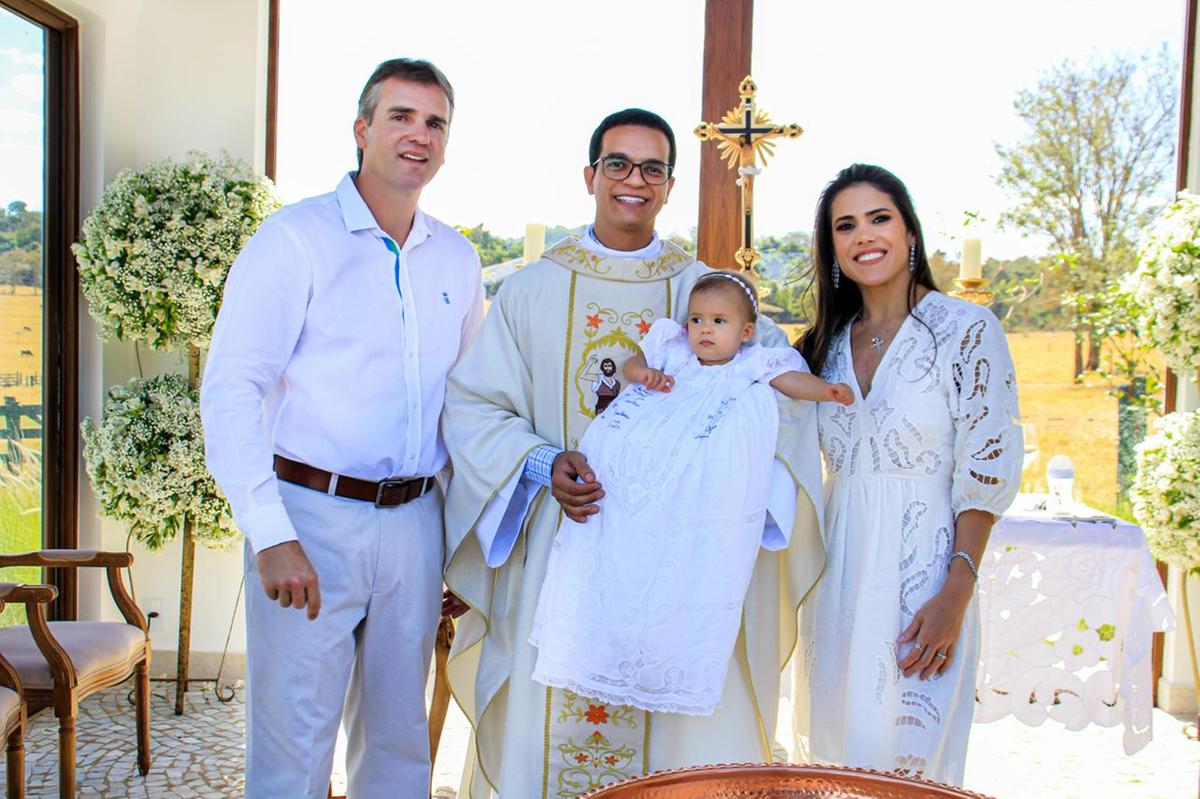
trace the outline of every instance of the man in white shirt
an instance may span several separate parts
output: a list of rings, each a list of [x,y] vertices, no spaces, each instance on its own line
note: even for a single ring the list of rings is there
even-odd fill
[[[426,796],[431,772],[423,691],[438,618],[443,556],[442,494],[437,479],[449,460],[439,427],[447,375],[483,319],[479,257],[465,237],[418,209],[420,192],[442,165],[453,108],[453,90],[441,71],[427,62],[396,58],[380,65],[363,88],[354,125],[360,168],[343,179],[334,192],[287,206],[268,219],[243,249],[229,275],[210,350],[201,395],[208,466],[228,498],[246,542],[248,661],[246,797],[326,797],[339,721],[345,707],[350,795],[357,798]]]

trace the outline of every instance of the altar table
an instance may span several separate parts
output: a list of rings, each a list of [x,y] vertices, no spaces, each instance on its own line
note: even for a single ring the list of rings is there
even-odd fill
[[[981,663],[977,681],[975,722],[991,722],[1011,714],[1024,723],[1036,727],[1049,718],[1074,731],[1093,723],[1102,726],[1124,725],[1123,748],[1131,755],[1151,741],[1152,697],[1151,634],[1175,628],[1174,617],[1140,527],[1118,519],[1084,520],[1100,514],[1081,506],[1074,517],[1063,517],[1032,508],[1038,497],[1023,494],[994,527],[980,570],[979,603],[982,624]]]

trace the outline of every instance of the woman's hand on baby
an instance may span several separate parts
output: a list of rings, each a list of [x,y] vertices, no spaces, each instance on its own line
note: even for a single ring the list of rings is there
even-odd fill
[[[640,381],[649,390],[655,391],[670,392],[673,387],[675,382],[673,377],[657,369],[646,368]]]
[[[852,405],[854,401],[853,391],[849,385],[844,383],[835,383],[830,385],[826,390],[828,399],[846,406]]]

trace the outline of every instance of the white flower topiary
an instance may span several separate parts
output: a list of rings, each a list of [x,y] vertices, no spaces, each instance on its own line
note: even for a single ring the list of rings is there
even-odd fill
[[[104,516],[127,522],[133,535],[149,549],[157,549],[181,531],[186,513],[195,520],[194,532],[198,540],[211,547],[220,547],[237,534],[228,503],[205,467],[202,428],[198,397],[183,375],[168,374],[148,379],[136,379],[125,385],[110,388],[101,425],[86,419],[83,425],[84,457],[87,471]]]
[[[161,161],[139,171],[126,170],[119,173],[105,191],[98,206],[83,224],[83,239],[72,248],[79,264],[81,285],[103,338],[145,342],[157,349],[181,349],[190,344],[202,349],[208,346],[227,272],[246,241],[278,206],[267,178],[254,174],[246,164],[225,154],[217,158],[193,151],[183,162]]]
[[[1130,493],[1135,517],[1144,529],[1151,552],[1158,559],[1189,570],[1200,568],[1200,411],[1170,413],[1155,422],[1152,434],[1137,447],[1138,470]]]
[[[1192,375],[1200,364],[1200,197],[1184,190],[1175,201],[1166,207],[1143,239],[1138,258],[1138,266],[1122,280],[1122,290],[1132,297],[1137,311],[1139,327],[1149,345],[1161,351],[1168,365],[1181,374]]]

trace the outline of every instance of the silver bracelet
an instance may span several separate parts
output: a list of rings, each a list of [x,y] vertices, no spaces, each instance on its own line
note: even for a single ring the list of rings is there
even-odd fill
[[[962,559],[967,565],[977,582],[979,578],[978,569],[972,557],[966,551],[958,550],[952,553],[948,562],[948,569],[955,559]]]

